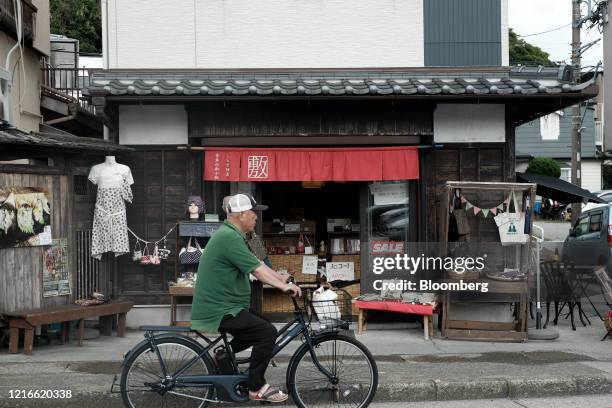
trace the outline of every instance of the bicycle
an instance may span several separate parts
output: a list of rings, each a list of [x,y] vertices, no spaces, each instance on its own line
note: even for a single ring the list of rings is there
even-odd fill
[[[239,403],[250,401],[247,385],[248,371],[241,371],[239,365],[248,364],[249,359],[236,359],[225,333],[213,340],[189,327],[161,326],[141,326],[145,339],[129,351],[124,359],[119,387],[124,405],[129,408],[186,406],[204,408],[210,403],[230,402]],[[342,319],[339,301],[309,301],[304,296],[304,310],[293,297],[294,319],[278,331],[272,356],[274,357],[292,341],[299,337],[302,343],[290,358],[286,374],[286,385],[295,405],[301,408],[336,405],[360,408],[368,406],[374,397],[378,382],[377,365],[369,350],[362,343],[340,332],[349,328],[349,322]],[[317,332],[311,327],[314,315],[318,318],[320,327]],[[206,346],[186,334],[193,334],[205,341]],[[209,354],[212,349],[215,354],[215,359]],[[116,378],[112,390],[116,386]]]

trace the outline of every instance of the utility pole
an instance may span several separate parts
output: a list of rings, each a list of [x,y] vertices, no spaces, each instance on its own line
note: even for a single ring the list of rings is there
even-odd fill
[[[572,29],[571,60],[573,68],[573,82],[576,83],[580,82],[581,72],[581,31],[582,19],[580,5],[582,0],[572,0]],[[576,186],[581,187],[581,126],[580,103],[572,107],[572,143],[571,166],[571,182]],[[581,203],[572,203],[572,226],[578,219],[581,212]]]

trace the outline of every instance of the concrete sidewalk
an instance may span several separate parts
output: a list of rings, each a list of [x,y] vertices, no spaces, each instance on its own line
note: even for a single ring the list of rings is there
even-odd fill
[[[492,398],[510,398],[599,394],[612,393],[612,341],[599,342],[603,334],[603,325],[593,318],[593,326],[580,326],[574,333],[565,321],[559,322],[560,339],[551,342],[501,343],[452,341],[435,338],[430,341],[423,340],[421,328],[386,330],[374,330],[374,324],[368,332],[356,337],[368,347],[376,358],[379,371],[379,386],[375,401],[379,402]],[[33,356],[0,352],[0,407],[39,406],[84,407],[102,404],[106,407],[121,406],[119,395],[109,393],[114,375],[119,373],[123,354],[142,339],[142,332],[130,331],[125,338],[99,337],[85,342],[81,348],[74,344],[35,347]],[[40,390],[45,389],[71,389],[73,396],[70,400],[9,400],[10,389]],[[284,384],[287,361],[298,343],[288,346],[275,360],[278,366],[269,368],[268,379],[271,383]]]

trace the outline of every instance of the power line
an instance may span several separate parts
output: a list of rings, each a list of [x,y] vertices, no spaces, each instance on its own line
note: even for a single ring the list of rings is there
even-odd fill
[[[524,35],[517,34],[518,37],[527,37],[539,35],[555,31],[566,27],[571,25],[573,23],[569,23],[562,26],[552,29],[541,32]]]

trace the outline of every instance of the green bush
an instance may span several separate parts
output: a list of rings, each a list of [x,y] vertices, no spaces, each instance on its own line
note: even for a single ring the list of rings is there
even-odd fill
[[[528,173],[536,174],[558,178],[561,174],[560,167],[556,162],[556,161],[550,158],[538,157],[530,160],[529,165],[526,171]]]

